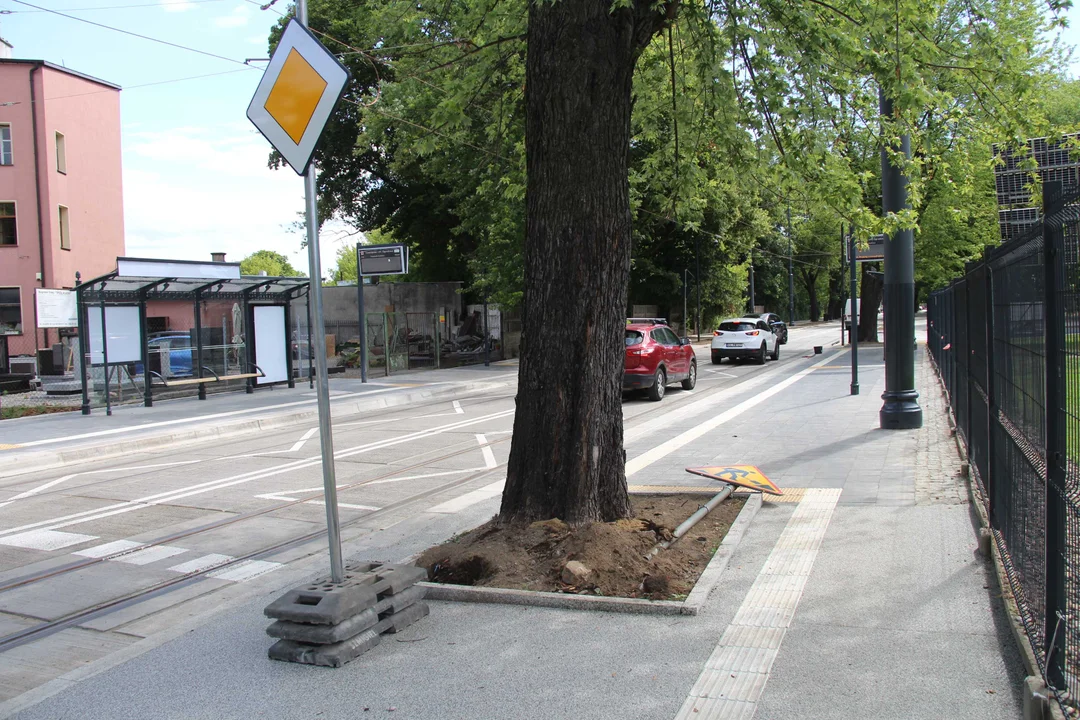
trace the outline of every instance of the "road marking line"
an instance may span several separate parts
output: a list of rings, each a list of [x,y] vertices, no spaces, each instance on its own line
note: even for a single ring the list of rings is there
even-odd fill
[[[629,477],[675,451],[681,448],[748,410],[762,403],[813,372],[818,367],[835,359],[833,355],[814,364],[776,384],[716,416],[628,461],[626,465],[626,477]]]
[[[97,559],[143,547],[145,543],[129,541],[130,540],[117,540],[88,548],[74,553],[75,555]]]
[[[296,452],[300,450],[310,438],[319,432],[319,427],[309,429],[289,450],[285,452]]]
[[[0,535],[8,535],[45,526],[51,530],[95,520],[226,488],[268,478],[321,464],[321,457],[288,462],[278,468],[250,471],[229,477],[160,493],[133,500],[105,506],[96,510],[85,511],[0,531]],[[441,434],[491,420],[499,419],[513,414],[514,410],[510,409],[467,420],[451,423],[428,430],[413,432],[390,439],[370,443],[335,452],[335,459],[341,459]]]
[[[484,434],[476,434],[476,437],[481,449],[484,459],[486,469],[494,469],[498,464],[488,441]]]
[[[210,573],[206,576],[233,582],[242,583],[278,569],[283,564],[274,562],[254,560],[239,563],[230,567]]]
[[[114,561],[139,566],[144,565],[178,555],[189,551],[186,549],[173,546],[161,545],[149,547],[114,559]]]
[[[793,618],[840,494],[841,489],[807,489],[750,590],[705,666],[677,715],[675,720],[731,720],[753,717],[787,630]]]
[[[457,414],[464,414],[464,410],[461,406],[460,401],[454,400],[452,404]]]
[[[211,553],[195,559],[167,568],[170,571],[186,574],[204,571],[233,560],[233,556]]]
[[[8,500],[0,503],[1,508],[17,500],[27,498],[66,481],[82,475],[99,474],[113,472],[121,472],[127,470],[140,470],[196,463],[207,461],[204,459],[181,461],[127,467],[115,467],[95,470],[85,471],[64,476],[14,496]]]
[[[14,547],[50,551],[98,539],[96,536],[73,533],[59,532],[51,530],[36,530],[0,538],[0,544]]]
[[[428,509],[427,512],[445,514],[455,513],[468,507],[500,495],[503,490],[505,479],[499,481],[462,495]]]
[[[262,407],[178,419],[111,429],[62,437],[46,439],[21,443],[18,447],[29,447],[97,437],[107,436],[135,431],[217,419],[222,418],[312,404],[318,401],[313,399]],[[350,398],[367,396],[397,391],[399,387],[390,387],[382,389],[351,393],[335,396],[334,401]],[[438,385],[452,384],[448,380],[424,384],[426,388]]]
[[[364,484],[371,485],[386,484],[410,480],[423,479],[475,472],[487,469],[485,466],[484,468],[471,468],[459,470],[453,470],[409,476],[390,478],[374,481]]]

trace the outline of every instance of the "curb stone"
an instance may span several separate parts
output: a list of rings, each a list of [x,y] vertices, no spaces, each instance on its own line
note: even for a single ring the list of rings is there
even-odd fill
[[[600,596],[481,587],[425,582],[417,583],[427,589],[426,600],[432,600],[519,605],[565,609],[661,615],[696,615],[700,613],[708,597],[717,586],[734,552],[762,504],[761,493],[750,493],[745,503],[716,552],[704,570],[685,601],[654,601],[635,598],[619,598]]]
[[[101,443],[84,445],[66,450],[17,452],[0,454],[0,460],[11,469],[0,473],[0,478],[8,478],[31,472],[58,468],[88,460],[100,460],[153,449],[166,449],[212,439],[235,438],[313,421],[318,419],[317,406],[302,411],[251,418],[218,424],[199,426],[198,420],[192,420],[191,427],[181,430],[148,435],[121,441],[110,441],[106,437]],[[332,406],[336,418],[342,418],[368,411],[388,409],[420,401],[451,398],[461,394],[498,389],[512,385],[511,381],[479,381],[449,388],[407,392],[400,395],[379,396],[368,399],[361,398]]]

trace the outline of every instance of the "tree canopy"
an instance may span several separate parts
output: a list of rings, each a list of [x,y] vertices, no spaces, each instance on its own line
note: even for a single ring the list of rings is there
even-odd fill
[[[275,251],[267,250],[259,250],[250,254],[241,261],[240,266],[242,275],[258,275],[263,272],[272,277],[297,277],[306,275],[293,267],[286,256]]]

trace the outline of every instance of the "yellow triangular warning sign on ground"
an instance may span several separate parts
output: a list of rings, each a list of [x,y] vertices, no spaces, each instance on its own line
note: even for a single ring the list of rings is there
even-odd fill
[[[757,467],[748,465],[736,465],[734,466],[715,466],[686,468],[687,472],[723,482],[774,495],[783,495],[782,491],[760,471]]]

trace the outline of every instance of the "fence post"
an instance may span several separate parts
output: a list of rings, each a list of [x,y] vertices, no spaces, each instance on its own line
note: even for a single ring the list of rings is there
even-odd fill
[[[1046,401],[1046,451],[1047,473],[1046,496],[1046,595],[1044,629],[1047,681],[1050,686],[1060,690],[1066,687],[1064,675],[1065,655],[1065,633],[1057,630],[1066,617],[1065,585],[1066,581],[1065,543],[1066,539],[1066,509],[1064,500],[1066,439],[1064,416],[1064,379],[1061,374],[1065,342],[1065,322],[1062,296],[1064,289],[1063,227],[1052,218],[1061,208],[1062,182],[1054,181],[1043,184],[1043,221],[1045,278],[1044,301]]]
[[[995,324],[994,317],[994,291],[993,270],[989,261],[990,253],[988,249],[984,254],[985,282],[986,322],[986,370],[987,426],[985,476],[983,480],[986,496],[985,500],[988,519],[992,529],[999,527],[996,515],[997,505],[995,495],[997,491],[995,466],[996,448],[995,440],[998,426],[998,413],[996,393],[996,377],[994,351]]]
[[[389,314],[384,312],[383,315],[383,329],[384,351],[384,364],[385,376],[390,376],[390,370],[391,356],[389,340],[389,329],[388,331]]]
[[[435,369],[439,369],[441,366],[441,350],[440,335],[441,327],[439,321],[439,313],[437,312],[433,315],[434,335],[434,365]]]

